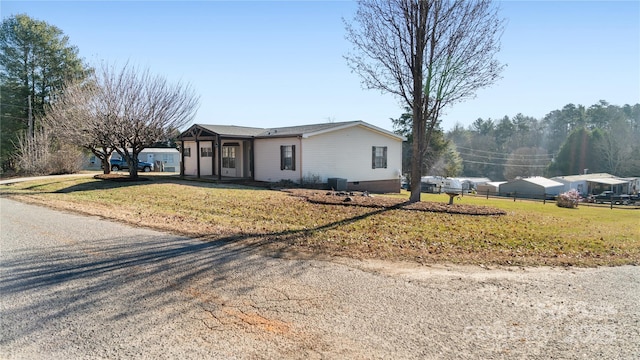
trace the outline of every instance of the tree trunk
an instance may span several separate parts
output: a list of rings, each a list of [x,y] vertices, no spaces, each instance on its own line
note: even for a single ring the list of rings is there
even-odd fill
[[[111,170],[111,166],[110,163],[109,158],[110,157],[106,156],[102,158],[101,159],[103,170],[103,174],[110,174]]]
[[[411,180],[410,189],[411,193],[409,201],[412,202],[420,202],[421,188],[422,164],[423,160],[425,143],[425,123],[419,118],[422,118],[422,113],[421,109],[414,110],[413,138],[412,151],[411,176]]]
[[[138,177],[138,164],[139,160],[138,157],[139,153],[134,149],[131,154],[130,158],[128,159],[129,163],[129,170],[130,176],[128,176],[132,179],[137,179]]]
[[[411,174],[411,189],[410,202],[419,202],[421,194],[421,182],[423,158],[425,155],[426,132],[425,134],[426,124],[423,94],[423,78],[424,51],[426,44],[426,21],[428,4],[419,1],[418,5],[418,13],[414,25],[416,33],[415,42],[415,46],[412,50],[412,76],[413,80],[412,99],[413,127],[413,140]]]

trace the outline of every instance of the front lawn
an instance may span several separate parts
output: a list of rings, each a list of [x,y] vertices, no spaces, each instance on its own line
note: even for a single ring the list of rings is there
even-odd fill
[[[422,211],[401,206],[363,206],[356,203],[323,203],[282,191],[153,177],[143,182],[117,182],[93,179],[60,177],[54,180],[21,183],[0,187],[0,195],[62,209],[100,216],[124,222],[201,238],[208,241],[221,240],[246,241],[269,250],[354,257],[417,261],[422,263],[445,262],[481,264],[544,265],[578,265],[582,266],[640,264],[640,211],[634,210],[582,207],[575,209],[560,208],[551,203],[489,199],[483,197],[465,196],[454,203],[468,208],[479,207],[498,210],[505,215],[463,215],[454,213]],[[440,207],[448,202],[448,195],[423,194],[423,201],[433,202]],[[398,199],[400,203],[409,199],[407,194],[377,197],[387,202]],[[312,194],[323,195],[319,190]]]

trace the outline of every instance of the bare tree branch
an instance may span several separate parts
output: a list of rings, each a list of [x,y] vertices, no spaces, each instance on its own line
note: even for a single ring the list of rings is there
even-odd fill
[[[58,136],[77,143],[90,150],[101,159],[106,173],[110,170],[109,158],[113,151],[117,151],[129,164],[131,178],[137,177],[138,154],[146,147],[167,139],[172,131],[190,123],[195,116],[199,103],[199,99],[190,85],[181,83],[171,84],[165,78],[151,74],[148,70],[142,70],[126,65],[120,69],[105,64],[86,82],[78,84],[74,83],[67,84],[63,93],[52,104],[48,112],[47,121],[55,129]]]
[[[344,56],[352,70],[359,75],[365,88],[376,89],[395,95],[410,108],[413,114],[413,156],[415,160],[412,165],[411,201],[419,201],[421,172],[420,167],[431,137],[438,125],[444,109],[456,103],[475,96],[476,91],[495,82],[504,66],[493,58],[499,50],[499,42],[503,29],[503,21],[489,0],[361,0],[352,23],[345,22],[346,37],[354,46],[354,53]]]

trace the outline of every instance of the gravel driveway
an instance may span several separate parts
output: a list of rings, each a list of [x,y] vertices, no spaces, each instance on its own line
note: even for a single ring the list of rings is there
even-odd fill
[[[95,218],[63,213],[0,198],[1,213],[0,292],[0,359],[362,359],[388,358],[393,359],[635,359],[640,358],[640,268],[632,266],[594,269],[514,268],[493,269],[441,265],[430,267],[375,261],[336,259],[329,261],[269,257],[257,249],[242,244],[205,242],[127,226]]]

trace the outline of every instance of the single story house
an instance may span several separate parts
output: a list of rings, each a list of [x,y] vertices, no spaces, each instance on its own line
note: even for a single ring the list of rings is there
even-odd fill
[[[577,190],[582,196],[586,196],[592,193],[589,184],[590,181],[601,179],[605,179],[614,178],[614,176],[610,174],[606,173],[595,173],[593,174],[584,174],[578,175],[560,176],[552,177],[551,180],[560,182],[564,184],[564,188],[563,193],[572,189]]]
[[[537,177],[522,178],[509,181],[500,185],[499,190],[500,195],[507,196],[514,196],[523,198],[542,199],[556,196],[563,192],[564,188],[564,184],[547,178],[536,176]]]
[[[180,168],[180,152],[175,148],[147,148],[142,150],[138,157],[140,161],[145,161],[154,164],[155,171],[174,172],[178,172]],[[113,156],[120,156],[116,152]]]
[[[180,168],[180,152],[175,148],[145,148],[139,154],[138,159],[141,161],[149,162],[154,164],[154,171],[178,172]],[[102,162],[93,154],[88,152],[83,168],[85,170],[102,170]],[[111,156],[112,159],[120,159],[121,157],[119,153],[115,152]]]
[[[327,123],[275,128],[258,128],[227,125],[213,125],[195,124],[177,137],[181,147],[181,176],[247,179],[268,182],[289,181],[300,184],[329,184],[333,187],[343,187],[347,190],[378,192],[399,192],[402,163],[402,143],[405,139],[401,136],[362,121]]]
[[[607,173],[596,173],[590,174],[564,176],[558,176],[550,179],[563,183],[566,191],[573,189],[577,190],[583,197],[600,194],[604,191],[613,191],[614,194],[635,194],[640,188],[640,180],[637,178],[620,178]]]

